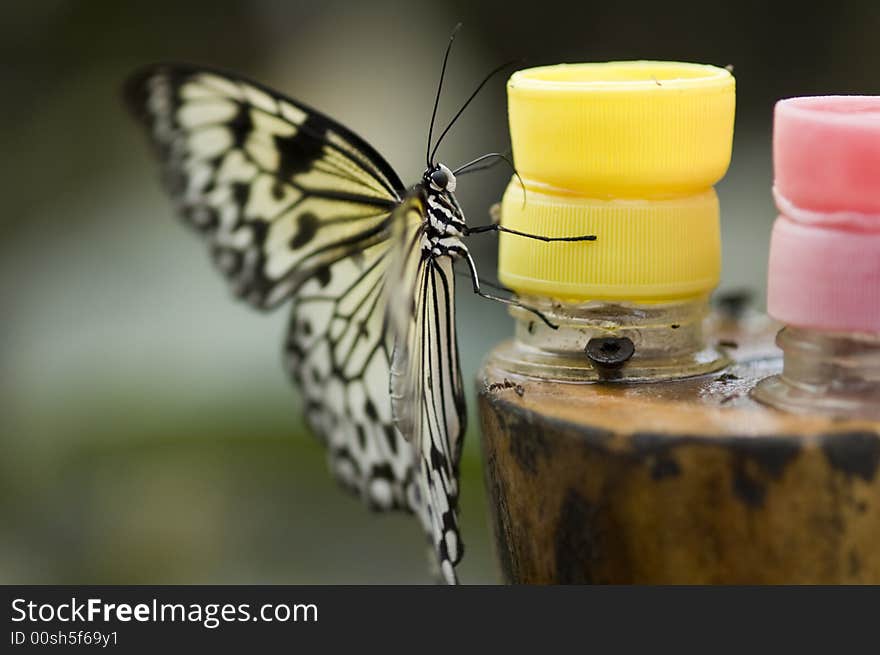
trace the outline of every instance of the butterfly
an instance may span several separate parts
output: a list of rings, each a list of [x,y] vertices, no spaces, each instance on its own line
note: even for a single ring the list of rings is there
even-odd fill
[[[455,195],[457,175],[487,167],[482,161],[510,159],[500,153],[489,153],[453,170],[434,160],[440,142],[479,90],[502,66],[485,77],[431,148],[434,123],[454,33],[446,49],[429,130],[425,171],[416,183],[406,188],[390,165],[362,138],[317,110],[243,77],[206,68],[175,64],[155,64],[132,75],[123,91],[130,110],[143,123],[162,163],[166,185],[180,215],[206,240],[214,261],[238,297],[262,311],[289,303],[290,317],[284,347],[285,366],[303,396],[307,423],[327,447],[329,466],[336,478],[374,509],[409,511],[418,517],[432,545],[443,581],[457,583],[455,568],[463,554],[457,515],[459,465],[466,422],[466,408],[455,323],[454,262],[464,260],[476,294],[516,306],[520,301],[485,293],[464,238],[481,232],[504,231],[545,241],[593,240],[594,236],[548,238],[509,230],[497,224],[469,228]]]

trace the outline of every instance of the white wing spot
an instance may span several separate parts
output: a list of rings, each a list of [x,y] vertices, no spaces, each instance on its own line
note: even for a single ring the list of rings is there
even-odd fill
[[[196,159],[210,159],[219,155],[232,146],[232,138],[229,130],[221,126],[215,126],[202,129],[191,133],[188,139],[188,150],[192,157]]]
[[[203,73],[194,78],[207,87],[220,92],[225,95],[238,99],[243,99],[243,94],[239,85],[220,76],[209,73]]]
[[[256,107],[266,112],[273,114],[277,113],[278,109],[276,104],[272,97],[266,93],[250,85],[243,86],[244,91],[244,95],[247,100]]]
[[[393,499],[391,486],[387,480],[383,478],[373,478],[370,484],[370,494],[373,501],[382,508],[389,508],[392,504]]]
[[[289,136],[295,134],[297,130],[295,126],[273,114],[269,114],[255,111],[250,111],[251,117],[254,127],[253,134],[261,137],[268,144],[272,144],[272,137],[276,135],[285,136]]]
[[[235,116],[237,109],[235,103],[218,100],[214,102],[192,102],[183,104],[177,112],[177,121],[182,127],[191,128],[228,121]]]
[[[210,165],[199,161],[193,164],[189,174],[186,194],[186,200],[193,203],[197,203],[201,197],[204,188],[209,182],[211,178],[213,170]]]
[[[183,100],[197,100],[221,97],[217,90],[198,83],[188,82],[182,86],[179,92],[180,96]]]
[[[346,459],[340,459],[336,461],[335,469],[337,476],[344,482],[350,485],[356,484],[356,474],[351,462]]]
[[[455,574],[454,569],[450,561],[444,560],[441,564],[441,572],[446,583],[452,585],[456,584],[457,580]]]
[[[457,534],[451,530],[447,530],[444,536],[445,541],[447,546],[447,550],[450,560],[454,561],[458,559],[458,541]]]
[[[279,103],[282,116],[289,121],[297,125],[303,124],[307,118],[307,113],[287,102],[282,100]]]

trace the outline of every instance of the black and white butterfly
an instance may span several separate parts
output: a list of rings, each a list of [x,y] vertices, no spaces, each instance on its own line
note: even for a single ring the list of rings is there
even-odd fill
[[[467,263],[476,294],[516,305],[518,301],[484,294],[464,238],[478,232],[505,230],[496,224],[469,228],[454,194],[457,175],[490,158],[504,158],[495,152],[453,170],[432,160],[443,134],[431,151],[436,99],[429,133],[426,169],[417,183],[407,189],[389,164],[359,136],[311,107],[241,77],[198,67],[173,64],[153,66],[132,75],[125,88],[127,104],[145,125],[163,163],[167,185],[180,213],[207,241],[214,260],[238,297],[264,311],[289,301],[292,311],[284,349],[287,369],[304,396],[308,423],[327,446],[330,468],[338,479],[376,509],[399,509],[416,513],[432,542],[443,579],[454,584],[462,547],[457,520],[458,474],[466,412],[455,326],[453,264],[461,258]],[[549,238],[516,233],[544,240],[590,240],[595,237]],[[437,94],[438,100],[449,54],[447,48]]]

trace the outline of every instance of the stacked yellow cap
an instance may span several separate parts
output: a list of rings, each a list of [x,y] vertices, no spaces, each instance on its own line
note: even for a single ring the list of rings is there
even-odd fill
[[[720,237],[718,201],[713,186],[725,173],[730,160],[736,87],[729,71],[711,66],[669,62],[617,62],[541,67],[516,72],[508,82],[509,119],[515,163],[527,190],[514,178],[503,196],[501,222],[505,227],[546,236],[597,235],[596,242],[546,243],[512,235],[501,235],[498,275],[503,283],[522,294],[534,294],[572,301],[605,300],[659,302],[705,295],[717,285],[720,272]]]

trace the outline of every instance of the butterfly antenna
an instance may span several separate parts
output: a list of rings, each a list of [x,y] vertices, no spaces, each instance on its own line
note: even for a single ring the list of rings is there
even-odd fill
[[[517,60],[511,60],[495,68],[488,74],[484,78],[458,111],[451,120],[438,139],[429,157],[429,161],[433,161],[434,156],[439,146],[443,139],[470,103],[477,95],[480,91],[491,78],[506,68],[521,61]]]
[[[476,158],[458,167],[451,172],[455,175],[466,174],[487,169],[495,166],[500,161],[506,162],[515,173],[516,171],[509,157],[509,154],[496,152],[491,152]],[[492,163],[476,167],[474,166],[488,159],[496,159]]]
[[[450,36],[443,60],[440,77],[436,93],[429,129],[426,152],[426,162],[427,168],[433,168],[432,162],[431,147],[433,129],[437,112],[447,65],[454,39],[462,24],[459,22],[454,28]]]
[[[460,166],[452,171],[453,175],[466,174],[490,168],[500,161],[506,162],[519,182],[523,190],[523,206],[525,206],[526,198],[526,189],[523,181],[508,155],[503,153],[493,152],[481,156],[467,163]],[[479,166],[476,165],[488,159],[496,159],[492,163]]]

